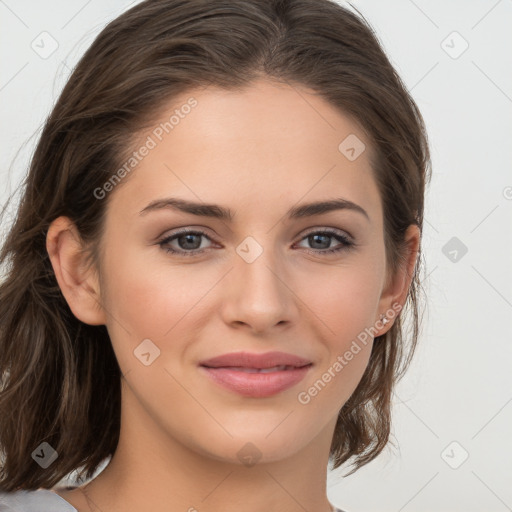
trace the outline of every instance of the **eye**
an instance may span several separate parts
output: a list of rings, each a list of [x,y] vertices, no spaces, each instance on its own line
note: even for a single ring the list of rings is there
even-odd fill
[[[211,241],[209,236],[204,232],[200,230],[191,230],[183,229],[159,241],[158,245],[167,252],[187,256],[193,256],[198,254],[204,252],[204,247],[202,247],[201,238],[204,237]],[[175,241],[179,247],[174,246],[174,249],[170,244]]]
[[[328,230],[317,231],[313,231],[306,235],[302,240],[305,240],[312,245],[314,250],[307,250],[307,252],[317,255],[337,253],[355,247],[355,243],[347,236],[343,232],[327,229]],[[336,247],[331,247],[331,243],[335,238],[339,243]]]
[[[211,247],[204,247],[200,238],[205,238],[212,241],[206,232],[199,230],[182,229],[160,240],[157,244],[167,252],[178,255],[189,256],[195,256],[204,252]],[[306,251],[315,255],[320,255],[336,253],[353,248],[356,244],[345,234],[336,230],[325,229],[320,231],[313,231],[302,238],[312,245],[313,248]],[[338,245],[331,247],[333,240],[338,240]],[[175,242],[175,245],[170,245]]]

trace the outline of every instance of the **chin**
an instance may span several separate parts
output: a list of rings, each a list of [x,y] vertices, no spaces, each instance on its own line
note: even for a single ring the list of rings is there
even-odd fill
[[[213,435],[204,435],[198,447],[206,457],[232,464],[250,467],[257,464],[271,463],[286,459],[294,455],[312,441],[314,435],[303,431],[292,430],[280,427],[278,422],[271,425],[267,425],[263,430],[260,425],[256,428],[248,428],[243,431],[234,432],[230,431],[233,437],[221,434]],[[204,446],[204,437],[211,441],[210,445]]]

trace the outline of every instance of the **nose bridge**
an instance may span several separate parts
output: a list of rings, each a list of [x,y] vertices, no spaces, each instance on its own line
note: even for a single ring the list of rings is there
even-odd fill
[[[254,236],[247,236],[236,248],[236,253],[235,263],[231,278],[234,284],[230,298],[232,310],[235,319],[261,329],[274,325],[283,320],[289,320],[291,295],[285,283],[287,278],[283,274],[283,265],[280,264],[278,256],[271,244],[271,236],[266,237],[260,236],[261,244]]]
[[[236,273],[239,275],[241,282],[246,284],[249,292],[268,293],[272,294],[279,293],[281,286],[278,274],[279,274],[281,266],[278,261],[277,255],[272,245],[271,236],[264,237],[260,235],[257,240],[254,236],[248,236],[235,248],[239,259],[236,263]]]

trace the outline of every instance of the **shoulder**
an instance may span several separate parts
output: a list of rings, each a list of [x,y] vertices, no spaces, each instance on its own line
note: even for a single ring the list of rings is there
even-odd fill
[[[53,491],[46,489],[40,489],[27,491],[26,490],[11,492],[10,493],[0,492],[0,512],[78,512],[74,507]]]
[[[10,493],[6,493],[0,492],[0,512],[79,512],[74,507],[57,494],[49,490],[42,489],[31,491],[18,491]],[[336,508],[336,512],[347,512],[337,508]]]

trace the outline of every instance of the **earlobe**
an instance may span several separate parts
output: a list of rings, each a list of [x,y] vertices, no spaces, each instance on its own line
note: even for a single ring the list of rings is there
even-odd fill
[[[101,301],[99,282],[95,269],[87,267],[82,243],[77,228],[69,218],[61,216],[53,221],[49,227],[46,239],[46,247],[58,284],[72,312],[79,320],[91,325],[104,325],[106,320]]]
[[[406,251],[404,255],[404,260],[395,274],[388,284],[382,295],[379,304],[379,317],[378,321],[379,335],[383,335],[392,327],[394,320],[398,316],[406,301],[413,277],[419,251],[419,247],[421,235],[419,227],[415,225],[410,225],[405,233]]]

